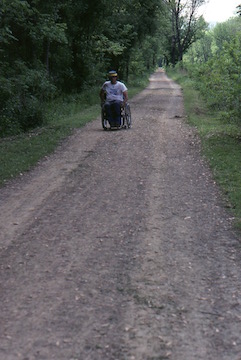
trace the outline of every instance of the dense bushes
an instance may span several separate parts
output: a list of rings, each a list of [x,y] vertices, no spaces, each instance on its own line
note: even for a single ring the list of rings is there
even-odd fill
[[[241,124],[241,39],[241,18],[233,18],[225,23],[219,24],[213,29],[208,32],[204,38],[195,43],[184,58],[183,65],[188,71],[190,76],[196,81],[196,85],[212,108],[222,111],[222,116],[229,121]]]
[[[5,76],[0,76],[0,100],[1,104],[0,109],[0,131],[3,136],[16,134],[35,127],[42,124],[44,112],[43,102],[47,99],[54,93],[55,89],[54,85],[50,82],[45,69],[31,69],[22,62],[19,61],[14,63],[13,69],[5,69]]]

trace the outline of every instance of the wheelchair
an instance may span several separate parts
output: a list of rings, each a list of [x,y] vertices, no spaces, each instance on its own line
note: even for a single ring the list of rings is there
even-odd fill
[[[123,106],[121,106],[120,111],[121,112],[120,115],[121,120],[120,124],[116,125],[110,124],[107,118],[106,113],[104,107],[104,105],[102,105],[101,118],[102,126],[104,130],[119,129],[127,129],[131,128],[132,123],[131,116],[131,112],[129,103],[127,103]]]

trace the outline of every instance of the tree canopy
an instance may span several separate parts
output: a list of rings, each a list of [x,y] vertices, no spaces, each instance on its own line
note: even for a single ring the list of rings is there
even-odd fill
[[[197,17],[196,10],[205,0],[125,0],[121,1],[91,0],[27,0],[0,0],[0,64],[1,68],[0,79],[0,130],[1,134],[26,130],[42,123],[43,119],[43,102],[59,93],[70,92],[77,92],[90,86],[101,83],[107,71],[111,68],[115,68],[119,73],[121,78],[127,81],[132,76],[139,76],[152,69],[159,63],[161,56],[165,57],[167,63],[175,63],[180,60],[189,47],[200,35],[205,26],[204,20]]]
[[[166,59],[168,63],[171,62],[174,66],[178,61],[182,61],[183,56],[192,43],[202,36],[202,32],[207,28],[207,25],[202,17],[197,17],[197,11],[205,2],[205,0],[189,0],[185,1],[179,0],[165,0],[165,1],[169,15],[170,23],[170,27],[167,35],[168,43],[166,47]]]

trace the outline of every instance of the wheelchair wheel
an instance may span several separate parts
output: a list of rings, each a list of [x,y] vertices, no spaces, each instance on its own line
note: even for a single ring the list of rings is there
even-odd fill
[[[129,104],[127,104],[126,107],[125,112],[125,116],[126,124],[127,128],[131,128],[132,122],[131,117],[131,113]]]
[[[102,108],[101,116],[101,120],[103,129],[106,130],[108,129],[108,121],[105,117],[105,114],[103,109]]]
[[[106,119],[102,119],[102,126],[104,130],[107,130],[108,128],[108,121]]]

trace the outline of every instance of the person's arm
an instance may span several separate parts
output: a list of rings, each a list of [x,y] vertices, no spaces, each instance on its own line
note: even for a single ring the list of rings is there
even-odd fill
[[[128,94],[127,90],[123,92],[123,94],[124,104],[128,102]]]
[[[100,95],[101,102],[104,102],[105,100],[105,91],[103,89],[103,87],[100,91],[99,97]]]

